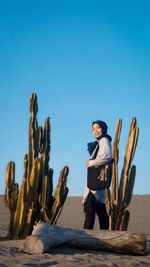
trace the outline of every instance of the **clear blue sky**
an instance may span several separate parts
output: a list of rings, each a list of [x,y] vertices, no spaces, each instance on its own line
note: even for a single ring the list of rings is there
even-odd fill
[[[52,0],[27,0],[23,1],[0,0],[0,123],[1,127],[0,134],[0,193],[4,195],[5,187],[5,174],[7,163],[12,160],[16,163],[16,182],[21,185],[24,170],[23,166],[24,154],[28,153],[28,127],[30,115],[29,110],[29,98],[32,92],[37,92],[39,110],[37,116],[39,126],[43,126],[46,117],[50,116],[52,129],[51,144],[51,158],[50,165],[54,170],[54,189],[55,189],[60,171],[64,165],[68,165],[70,170],[68,178],[69,196],[79,196],[83,195],[86,179],[86,173],[85,162],[89,157],[86,146],[87,142],[94,141],[91,130],[91,122],[97,119],[106,121],[108,125],[108,133],[114,138],[117,121],[121,117],[123,121],[120,144],[119,177],[121,171],[130,124],[132,117],[136,117],[140,132],[137,147],[133,161],[137,168],[136,179],[134,189],[134,194],[150,194],[150,184],[150,142],[149,138],[150,132],[150,1],[140,0],[121,1],[83,0]]]

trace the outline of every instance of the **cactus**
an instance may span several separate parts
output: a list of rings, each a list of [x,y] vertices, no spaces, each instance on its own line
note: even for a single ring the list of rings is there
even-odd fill
[[[51,129],[49,116],[45,121],[44,132],[42,127],[38,127],[37,117],[36,117],[38,109],[37,100],[37,96],[34,92],[30,97],[30,112],[31,114],[29,124],[29,153],[24,156],[24,171],[23,180],[19,193],[19,186],[15,182],[15,163],[11,161],[8,163],[6,171],[6,187],[4,199],[5,205],[10,211],[9,234],[9,238],[23,238],[32,233],[33,225],[40,220],[42,220],[50,224],[56,224],[57,221],[68,193],[67,182],[67,178],[69,170],[68,166],[64,167],[61,172],[54,197],[52,194],[53,192],[53,170],[49,168],[50,152],[50,141]]]
[[[106,204],[107,210],[109,217],[109,230],[127,230],[130,214],[128,210],[126,210],[131,200],[135,180],[136,170],[136,165],[131,166],[135,151],[138,139],[139,129],[136,125],[136,118],[132,118],[128,139],[126,147],[124,159],[124,163],[121,174],[120,182],[118,187],[118,172],[119,150],[119,145],[120,135],[122,124],[122,120],[120,119],[118,120],[116,130],[115,136],[113,144],[113,149],[112,153],[114,161],[112,171],[112,181],[111,192],[109,188],[106,191]]]

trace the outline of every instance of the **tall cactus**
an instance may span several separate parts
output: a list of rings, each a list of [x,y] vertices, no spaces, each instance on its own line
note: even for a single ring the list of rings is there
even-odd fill
[[[29,125],[29,153],[24,156],[24,171],[23,180],[19,193],[18,184],[15,184],[15,163],[11,161],[8,163],[6,171],[6,187],[4,200],[6,208],[10,209],[9,237],[14,238],[24,238],[31,233],[34,223],[41,219],[46,222],[51,224],[55,224],[60,214],[68,193],[67,180],[69,169],[66,165],[61,171],[56,191],[54,196],[52,195],[53,191],[53,179],[52,181],[53,170],[49,168],[50,152],[50,141],[51,129],[49,116],[45,121],[44,131],[42,127],[38,127],[37,117],[36,117],[38,109],[37,100],[37,96],[34,92],[30,97],[30,113],[31,113]]]
[[[113,151],[112,151],[114,162],[113,161],[112,177],[112,181],[111,192],[109,188],[106,191],[106,202],[107,210],[109,217],[109,230],[127,230],[129,219],[130,214],[128,210],[126,210],[131,200],[134,185],[136,170],[136,165],[131,166],[135,151],[138,139],[139,129],[136,125],[136,118],[132,118],[128,139],[126,147],[124,159],[124,163],[121,174],[120,182],[118,187],[118,172],[119,150],[119,143],[122,124],[122,120],[120,119],[118,120],[116,130],[113,146]]]

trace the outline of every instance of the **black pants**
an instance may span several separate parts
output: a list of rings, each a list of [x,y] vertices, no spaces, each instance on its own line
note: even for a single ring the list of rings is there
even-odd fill
[[[84,210],[85,216],[84,227],[82,228],[87,229],[93,229],[95,220],[95,214],[97,214],[99,221],[100,230],[101,229],[109,229],[109,218],[106,209],[106,205],[102,203],[98,202],[94,195],[91,193],[93,192],[89,192],[88,196],[87,201],[84,205]]]

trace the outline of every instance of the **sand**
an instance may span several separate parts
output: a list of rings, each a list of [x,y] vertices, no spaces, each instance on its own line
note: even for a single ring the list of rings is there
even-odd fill
[[[127,266],[150,266],[150,195],[134,195],[130,204],[129,208],[131,215],[128,230],[130,232],[146,233],[147,239],[147,246],[145,255],[141,256],[123,255],[116,253],[102,252],[74,249],[64,248],[60,248],[62,247],[51,249],[49,252],[42,255],[34,256],[36,255],[31,255],[23,251],[23,246],[24,240],[14,240],[8,241],[4,240],[7,232],[8,232],[9,213],[4,206],[3,196],[0,196],[0,262],[0,266],[56,266],[102,266],[111,266],[115,267],[120,266],[126,267]],[[82,229],[83,226],[84,216],[81,203],[82,197],[68,197],[65,203],[64,207],[57,223],[58,226],[66,227],[67,228]],[[94,230],[99,230],[98,220],[96,219]]]

